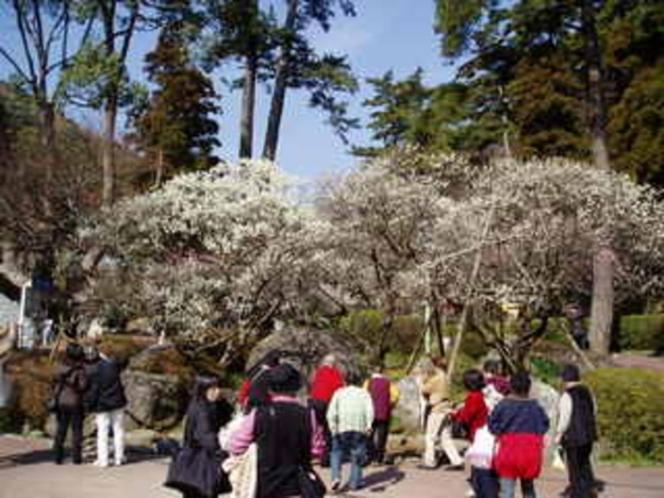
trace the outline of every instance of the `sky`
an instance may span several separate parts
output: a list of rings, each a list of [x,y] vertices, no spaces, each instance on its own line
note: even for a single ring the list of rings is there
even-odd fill
[[[329,32],[316,28],[311,30],[310,37],[315,47],[321,51],[347,55],[360,84],[360,90],[349,98],[351,116],[360,118],[362,127],[349,135],[352,145],[369,145],[371,136],[366,127],[370,111],[362,106],[362,102],[371,95],[371,87],[365,82],[366,78],[382,75],[389,70],[393,70],[397,79],[409,75],[419,67],[425,70],[425,83],[436,84],[451,80],[455,68],[440,57],[439,40],[433,31],[434,0],[355,0],[357,17],[336,17]],[[313,179],[325,174],[345,171],[353,167],[357,160],[349,152],[349,146],[344,145],[325,122],[325,114],[308,107],[306,92],[289,90],[287,94],[278,152],[277,161],[287,172],[300,177]],[[228,66],[216,71],[212,77],[218,92],[222,95],[221,104],[224,113],[219,117],[221,148],[217,154],[228,161],[238,159],[240,92],[231,92],[221,84],[221,79],[233,77],[238,69]],[[131,78],[144,81],[142,69],[144,55],[155,47],[156,33],[139,33],[135,39],[130,53],[128,66]],[[254,147],[254,156],[261,153],[270,95],[261,87],[257,99]],[[6,7],[0,8],[0,46],[13,52],[19,41],[11,12]],[[97,115],[69,109],[65,113],[92,128],[101,128],[101,118]],[[0,80],[13,72],[11,66],[0,57]]]

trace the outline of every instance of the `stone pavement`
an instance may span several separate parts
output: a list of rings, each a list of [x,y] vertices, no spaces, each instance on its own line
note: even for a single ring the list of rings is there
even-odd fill
[[[154,459],[145,454],[130,453],[130,464],[118,468],[100,469],[88,465],[76,466],[69,464],[57,466],[52,463],[47,441],[31,440],[8,436],[0,436],[0,498],[165,498],[181,496],[162,487],[168,464],[166,459]],[[463,498],[465,491],[465,474],[460,472],[426,471],[417,469],[413,462],[407,462],[397,467],[368,468],[366,474],[367,488],[361,492],[345,496],[367,498],[427,498],[432,497]],[[608,482],[603,498],[664,498],[664,468],[635,468],[602,466],[597,472],[598,476]],[[561,472],[550,470],[537,483],[539,498],[556,498],[565,485],[565,477]],[[322,468],[321,473],[325,478],[329,477],[329,472]]]

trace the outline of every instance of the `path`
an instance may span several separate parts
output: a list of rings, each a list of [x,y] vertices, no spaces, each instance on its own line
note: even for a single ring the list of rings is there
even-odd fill
[[[45,441],[26,440],[16,437],[0,436],[0,498],[171,498],[180,496],[160,486],[167,471],[168,460],[163,459],[136,461],[137,455],[132,455],[134,462],[119,468],[99,469],[88,465],[77,467],[67,464],[58,467],[53,464]],[[351,496],[361,498],[425,498],[434,497],[463,498],[465,490],[465,474],[454,472],[418,470],[410,461],[398,467],[370,468],[367,473],[368,488]],[[597,475],[608,482],[603,498],[660,498],[664,496],[664,468],[631,469],[623,467],[601,467]],[[559,472],[548,470],[538,483],[539,498],[556,498],[565,484],[564,476]],[[328,478],[328,470],[321,470],[322,475]]]
[[[611,361],[617,366],[624,368],[637,368],[656,371],[664,373],[664,356],[647,356],[642,354],[626,353],[619,353],[611,356]]]

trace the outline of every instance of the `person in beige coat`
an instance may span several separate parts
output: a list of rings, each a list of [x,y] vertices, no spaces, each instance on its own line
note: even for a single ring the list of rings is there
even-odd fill
[[[425,449],[422,468],[435,469],[437,464],[436,451],[439,440],[450,462],[449,470],[463,470],[464,462],[457,449],[452,439],[451,426],[449,422],[449,416],[453,409],[449,394],[449,382],[445,371],[440,367],[435,365],[429,358],[420,363],[419,373],[420,377],[421,393],[426,401],[425,436]]]

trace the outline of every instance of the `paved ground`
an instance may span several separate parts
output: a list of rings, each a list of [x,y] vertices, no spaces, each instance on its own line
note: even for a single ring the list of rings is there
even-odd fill
[[[625,368],[640,368],[650,370],[654,370],[660,372],[664,372],[664,356],[647,356],[642,354],[626,353],[612,354],[611,360],[618,366]]]
[[[169,461],[162,459],[150,459],[148,455],[131,454],[132,461],[127,465],[119,468],[99,469],[91,466],[53,465],[47,442],[0,436],[0,498],[164,498],[180,496],[161,487]],[[408,462],[397,467],[369,468],[366,477],[368,486],[363,492],[352,495],[356,497],[399,498],[427,498],[432,497],[463,498],[465,489],[464,474],[455,472],[417,470],[413,463]],[[664,468],[631,469],[623,467],[600,467],[597,475],[608,482],[603,498],[664,498]],[[559,472],[548,470],[538,483],[539,498],[555,498],[565,485],[564,476]],[[327,478],[329,473],[322,469],[321,474]]]

